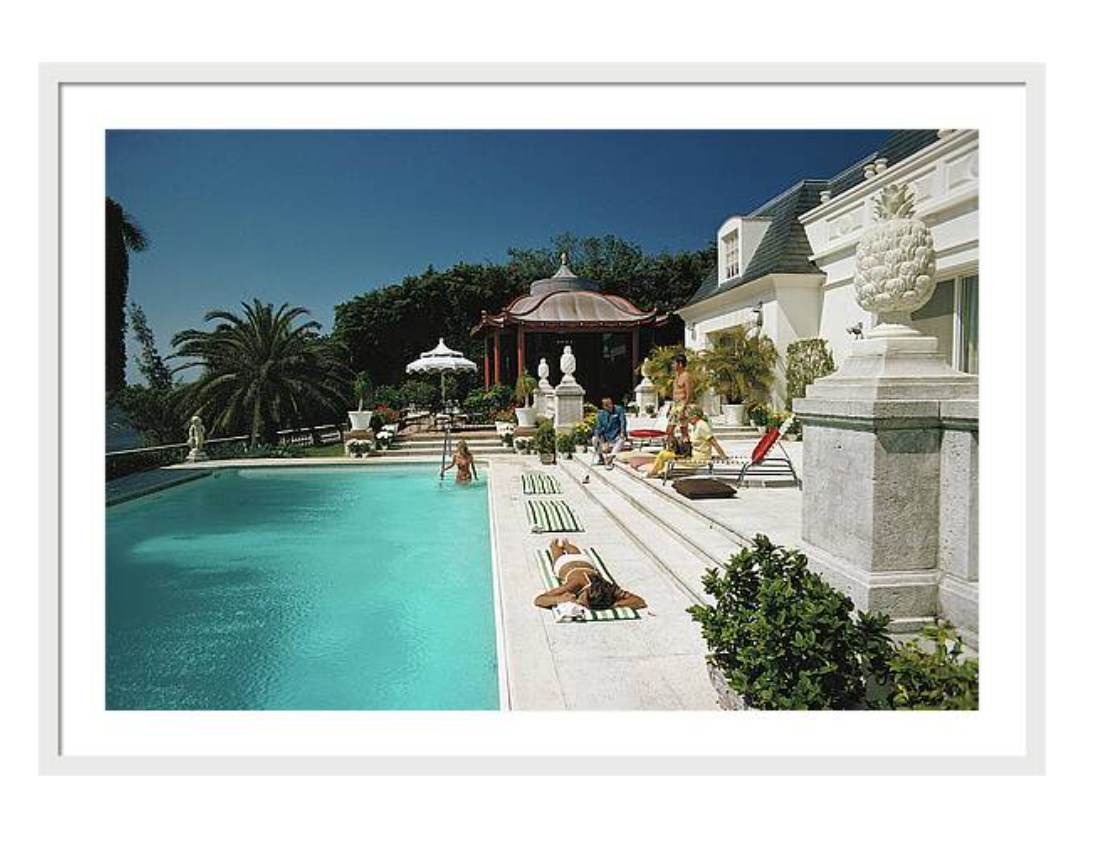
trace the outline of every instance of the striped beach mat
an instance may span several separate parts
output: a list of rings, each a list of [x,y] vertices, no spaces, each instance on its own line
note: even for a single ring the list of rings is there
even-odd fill
[[[528,519],[532,532],[540,533],[561,532],[578,532],[584,530],[577,518],[564,500],[528,499],[526,502]]]
[[[627,607],[619,607],[605,610],[585,610],[584,621],[602,621],[633,620],[642,618],[637,610]],[[537,554],[542,575],[547,591],[559,585],[553,569],[553,560],[549,549],[537,549]],[[596,567],[609,581],[613,581],[609,571],[601,556],[595,549],[590,547],[584,550],[585,554],[591,559]]]
[[[521,475],[524,495],[551,494],[561,494],[560,484],[554,476],[533,472],[526,472]]]

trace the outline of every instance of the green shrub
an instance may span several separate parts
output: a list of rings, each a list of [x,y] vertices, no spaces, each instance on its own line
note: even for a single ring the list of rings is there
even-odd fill
[[[398,396],[402,406],[413,406],[423,409],[428,409],[434,406],[440,397],[439,387],[429,382],[413,379],[404,383],[398,390]],[[394,404],[388,403],[393,408],[397,408]]]
[[[772,710],[858,709],[866,705],[867,693],[876,691],[870,678],[884,676],[890,647],[886,630],[888,618],[861,613],[855,621],[853,602],[808,569],[806,556],[773,545],[765,535],[757,535],[752,546],[732,557],[724,570],[711,569],[702,580],[715,605],[693,607],[688,610],[701,627],[709,652],[708,661],[721,670],[731,686],[752,708]]]
[[[534,437],[534,449],[541,454],[551,454],[555,452],[556,448],[556,432],[553,423],[548,419],[543,419],[538,424]]]
[[[514,401],[518,407],[525,408],[529,406],[531,396],[538,386],[538,381],[525,370],[519,376],[516,383],[514,391]]]
[[[836,368],[826,340],[819,338],[809,338],[793,341],[786,350],[786,383],[787,389],[786,408],[791,411],[794,398],[802,398],[808,385],[820,378],[834,372]]]
[[[384,406],[398,411],[406,406],[400,389],[394,386],[379,386],[374,393],[374,399],[378,408]]]
[[[695,606],[688,610],[700,625],[708,647],[708,662],[719,670],[750,707],[767,710],[858,709],[972,710],[978,707],[979,661],[964,658],[964,645],[948,621],[925,627],[921,634],[933,647],[922,647],[914,640],[894,647],[888,635],[888,616],[855,611],[851,600],[808,569],[805,555],[773,545],[765,535],[756,535],[753,546],[732,557],[723,571],[711,569],[702,581],[715,606]]]
[[[768,426],[768,421],[772,411],[769,407],[761,403],[755,403],[748,406],[747,411],[747,415],[749,419],[755,426],[762,427]]]
[[[596,425],[597,417],[597,413],[595,412],[586,417],[574,427],[572,438],[575,444],[586,446],[590,445]]]
[[[358,373],[353,383],[353,391],[354,399],[357,403],[357,410],[362,411],[364,407],[364,402],[369,399],[372,393],[372,382],[368,374],[364,371]]]
[[[909,641],[898,648],[889,661],[892,701],[892,707],[899,709],[924,710],[977,710],[979,695],[979,660],[964,658],[962,641],[950,624],[944,621],[936,625],[925,627],[920,636],[933,644],[933,650],[921,648],[915,641]]]
[[[560,454],[568,456],[573,454],[575,450],[575,435],[571,433],[563,433],[557,435],[556,442],[556,449]]]

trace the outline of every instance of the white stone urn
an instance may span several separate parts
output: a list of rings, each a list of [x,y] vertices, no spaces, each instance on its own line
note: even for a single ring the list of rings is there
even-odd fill
[[[529,406],[525,407],[519,407],[515,408],[515,413],[518,426],[522,428],[530,428],[536,426],[536,413],[534,407]]]
[[[854,284],[858,304],[864,309],[877,315],[877,324],[869,333],[868,338],[915,337],[922,335],[910,325],[910,314],[924,305],[934,293],[936,265],[932,234],[929,227],[914,214],[914,194],[908,186],[890,184],[881,191],[874,204],[875,223],[862,235],[857,248]]]
[[[727,426],[740,427],[744,425],[746,420],[745,414],[746,410],[745,404],[741,403],[735,404],[725,403],[721,406],[723,418],[723,423]]]
[[[370,420],[373,414],[372,410],[357,410],[347,412],[352,431],[368,431],[370,424]]]

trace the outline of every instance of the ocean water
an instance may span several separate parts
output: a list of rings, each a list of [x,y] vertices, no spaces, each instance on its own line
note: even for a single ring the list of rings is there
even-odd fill
[[[438,480],[436,467],[333,468],[318,467],[229,470],[107,509],[107,708],[114,709],[474,710],[498,708],[497,665],[487,497],[483,479],[470,487]]]

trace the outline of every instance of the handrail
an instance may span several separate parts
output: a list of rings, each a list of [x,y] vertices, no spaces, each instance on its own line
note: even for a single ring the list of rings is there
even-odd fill
[[[180,448],[188,448],[188,442],[183,442],[164,445],[142,447],[105,452],[105,456],[110,457],[159,451],[165,451]],[[299,428],[293,428],[277,431],[278,437],[310,433],[316,431],[338,430],[341,435],[343,428],[341,424],[328,424]],[[205,445],[213,445],[242,442],[247,442],[250,438],[248,434],[238,436],[206,439]]]

